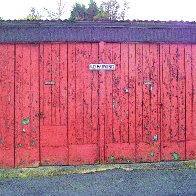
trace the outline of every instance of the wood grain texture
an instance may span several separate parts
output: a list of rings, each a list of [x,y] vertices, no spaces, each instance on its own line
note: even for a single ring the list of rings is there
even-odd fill
[[[9,168],[14,167],[14,71],[15,67],[14,66],[14,54],[15,50],[13,44],[0,44],[0,112],[0,126],[1,124],[0,133],[0,168]]]
[[[38,166],[40,161],[39,158],[39,122],[38,118],[39,110],[39,75],[38,77],[39,69],[39,63],[38,59],[39,51],[39,45],[23,44],[16,44],[16,69],[15,74],[16,72],[15,81],[15,167],[34,167]]]

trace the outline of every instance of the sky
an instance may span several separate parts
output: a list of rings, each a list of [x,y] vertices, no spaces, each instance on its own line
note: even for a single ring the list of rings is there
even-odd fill
[[[196,0],[128,0],[130,8],[127,15],[126,19],[133,20],[159,20],[166,21],[173,20],[182,21],[180,20],[187,21],[196,21]],[[0,0],[0,17],[3,17],[4,20],[13,19],[17,19],[26,17],[30,11],[31,7],[34,7],[43,15],[47,13],[43,11],[45,7],[50,10],[52,9],[55,10],[57,4],[56,1],[58,0]],[[84,3],[82,4],[88,5],[89,0],[64,0],[66,4],[66,14],[64,19],[68,19],[72,7],[75,2]],[[101,4],[102,0],[95,0],[98,6]],[[124,0],[118,0],[119,4]]]

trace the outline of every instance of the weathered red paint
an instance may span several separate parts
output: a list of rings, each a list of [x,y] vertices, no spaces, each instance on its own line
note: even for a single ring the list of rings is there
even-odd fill
[[[0,47],[0,168],[5,167],[5,168],[14,167],[14,65],[14,45],[12,44],[1,44]]]
[[[31,44],[18,44],[15,48],[15,60],[16,64],[15,65],[15,167],[23,167],[38,166],[39,164],[39,115],[38,117],[39,111],[39,68],[38,64],[39,58],[38,59],[39,53],[39,46]]]
[[[161,44],[139,43],[52,43],[30,44],[0,44],[0,105],[1,109],[0,120],[1,125],[0,134],[0,167],[33,167],[41,165],[72,165],[106,163],[155,162],[170,160],[187,160],[196,159],[196,100],[195,96],[196,80],[196,46],[189,44]],[[116,65],[116,71],[90,71],[88,66],[92,63],[111,63]]]

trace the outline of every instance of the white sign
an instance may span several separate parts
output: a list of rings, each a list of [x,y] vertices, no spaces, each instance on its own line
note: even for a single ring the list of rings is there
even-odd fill
[[[89,67],[90,70],[115,70],[115,64],[90,64]]]

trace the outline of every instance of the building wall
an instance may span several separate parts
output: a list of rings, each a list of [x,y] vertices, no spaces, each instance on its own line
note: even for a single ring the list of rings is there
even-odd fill
[[[195,90],[196,86],[196,62],[196,44],[143,43],[123,42],[118,43],[106,42],[99,42],[95,43],[89,42],[46,42],[37,44],[27,43],[0,43],[0,105],[1,109],[0,118],[0,167],[33,167],[41,165],[72,165],[106,163],[155,162],[171,160],[189,160],[196,159],[196,104]],[[89,64],[115,64],[116,69],[112,71],[93,71],[89,69]]]

